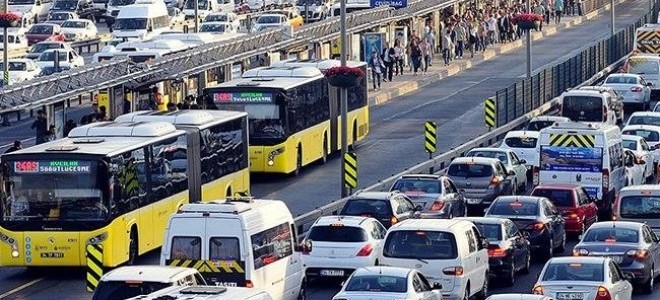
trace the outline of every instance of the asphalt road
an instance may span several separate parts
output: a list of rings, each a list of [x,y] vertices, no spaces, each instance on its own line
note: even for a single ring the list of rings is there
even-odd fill
[[[371,109],[371,135],[357,148],[360,176],[360,186],[367,186],[385,177],[426,159],[423,144],[423,123],[429,119],[438,123],[438,152],[445,151],[477,136],[485,131],[482,118],[483,111],[482,102],[496,91],[511,84],[524,74],[524,50],[517,50],[474,67],[457,76],[453,76],[401,98]],[[325,165],[306,168],[299,177],[259,178],[253,185],[253,194],[258,197],[283,199],[296,216],[339,197],[339,161],[335,159]],[[89,299],[91,295],[85,292],[84,274],[82,270],[62,268],[31,271],[21,268],[0,268],[0,299]],[[607,35],[609,21],[608,17],[601,17],[537,42],[533,46],[534,68],[540,68],[547,64],[569,57],[580,48]],[[628,2],[617,7],[617,24],[621,27],[628,25],[648,9],[648,2],[644,0]],[[516,292],[529,292],[542,265],[537,262],[530,275],[520,277],[515,287],[490,289],[493,293]],[[339,283],[315,282],[310,292],[310,299],[329,299],[338,291]],[[9,128],[0,128],[0,139],[9,134],[30,139],[33,134],[28,124],[17,124]],[[139,259],[139,264],[158,264],[156,251]],[[647,296],[635,296],[635,300],[649,300],[659,297]]]

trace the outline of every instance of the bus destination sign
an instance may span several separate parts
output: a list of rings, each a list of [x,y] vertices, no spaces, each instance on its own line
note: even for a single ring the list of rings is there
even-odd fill
[[[14,164],[14,171],[17,173],[91,173],[91,163],[87,161],[16,161]]]
[[[214,103],[268,103],[273,101],[273,93],[255,92],[236,92],[232,93],[224,92],[214,93]]]

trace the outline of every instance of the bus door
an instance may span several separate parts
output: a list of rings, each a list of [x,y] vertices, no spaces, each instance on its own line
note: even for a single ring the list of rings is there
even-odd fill
[[[330,147],[331,151],[335,151],[339,149],[338,134],[338,118],[340,115],[340,97],[339,88],[331,87],[328,89],[329,93],[330,117]]]

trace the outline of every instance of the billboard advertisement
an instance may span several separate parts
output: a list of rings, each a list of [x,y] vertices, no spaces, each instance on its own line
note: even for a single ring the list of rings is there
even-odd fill
[[[561,147],[557,146],[546,146],[541,148],[541,161],[540,168],[544,171],[557,171],[580,172],[602,172],[602,159],[603,155],[602,148]]]

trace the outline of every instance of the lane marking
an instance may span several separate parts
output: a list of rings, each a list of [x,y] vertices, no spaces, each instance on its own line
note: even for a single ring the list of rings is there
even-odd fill
[[[44,280],[45,278],[41,277],[43,278],[38,278],[26,283],[11,290],[0,295],[0,299],[4,299],[5,298],[21,291],[27,288]]]

